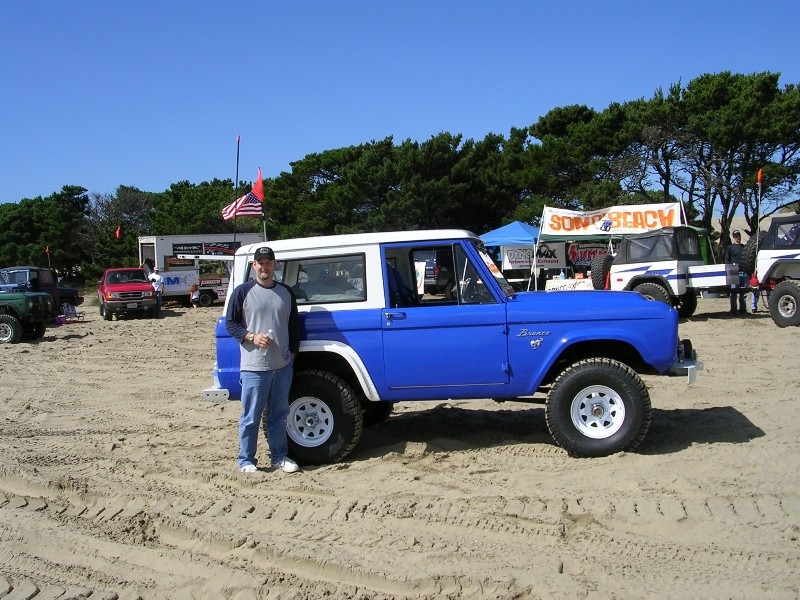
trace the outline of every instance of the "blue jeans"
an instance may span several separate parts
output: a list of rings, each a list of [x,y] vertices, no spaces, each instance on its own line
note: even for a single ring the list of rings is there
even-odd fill
[[[291,361],[286,367],[269,371],[244,371],[240,372],[242,412],[239,425],[240,450],[238,456],[238,463],[240,467],[247,464],[257,465],[256,455],[260,426],[262,426],[269,445],[271,461],[274,465],[288,455],[288,438],[286,430],[286,423],[289,407],[288,399],[293,376],[293,365]]]
[[[732,313],[737,311],[737,296],[738,298],[738,306],[739,312],[746,313],[746,303],[745,299],[749,289],[749,275],[744,272],[738,272],[738,278],[739,280],[738,285],[731,286],[730,299],[730,309]]]

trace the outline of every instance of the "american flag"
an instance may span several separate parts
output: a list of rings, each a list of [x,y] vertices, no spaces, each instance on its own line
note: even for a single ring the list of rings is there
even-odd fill
[[[224,220],[229,220],[234,218],[243,216],[254,217],[259,217],[263,216],[263,180],[260,166],[258,172],[258,178],[250,192],[228,205],[222,209],[222,216]]]

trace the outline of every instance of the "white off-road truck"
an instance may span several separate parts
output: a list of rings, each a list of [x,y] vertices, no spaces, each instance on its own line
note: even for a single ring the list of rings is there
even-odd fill
[[[665,228],[622,238],[615,254],[598,255],[591,263],[592,284],[595,289],[626,290],[635,291],[648,298],[666,303],[676,308],[681,318],[687,318],[694,314],[697,307],[697,295],[702,291],[730,290],[731,285],[738,283],[738,266],[731,264],[708,264],[703,255],[700,236],[695,228],[683,226]]]
[[[773,216],[769,230],[751,236],[743,251],[742,266],[747,272],[754,273],[760,291],[769,291],[769,308],[772,319],[778,327],[800,326],[800,215]]]

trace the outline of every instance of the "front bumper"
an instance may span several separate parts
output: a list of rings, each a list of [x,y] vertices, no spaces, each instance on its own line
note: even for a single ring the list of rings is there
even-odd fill
[[[678,355],[669,370],[670,375],[679,375],[687,377],[687,383],[692,384],[696,379],[697,371],[702,368],[702,363],[697,359],[697,355],[690,340],[685,339],[678,342]]]

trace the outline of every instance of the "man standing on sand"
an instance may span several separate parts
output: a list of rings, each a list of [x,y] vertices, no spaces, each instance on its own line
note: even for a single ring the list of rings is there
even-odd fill
[[[152,272],[149,276],[149,278],[156,294],[156,307],[155,316],[157,319],[160,315],[162,304],[162,296],[164,288],[164,279],[160,274],[160,270],[158,267],[154,267]]]
[[[266,408],[263,426],[268,441],[272,466],[289,473],[299,471],[298,465],[288,456],[288,439],[286,428],[289,406],[288,402],[293,373],[293,362],[300,345],[300,325],[295,295],[291,288],[274,279],[275,257],[273,250],[267,246],[256,249],[252,266],[255,277],[233,289],[226,313],[226,330],[240,342],[240,371],[242,412],[239,425],[240,450],[238,456],[238,466],[243,473],[257,472],[256,451],[262,416]]]
[[[744,272],[741,266],[744,246],[741,242],[741,234],[739,230],[734,230],[732,233],[733,243],[725,249],[724,260],[725,264],[733,264],[737,265],[739,270],[738,277],[738,284],[732,285],[730,292],[730,312],[731,316],[736,316],[737,312],[737,296],[738,298],[738,314],[747,314],[745,306],[745,300],[749,287],[749,281],[750,277],[748,273]]]

